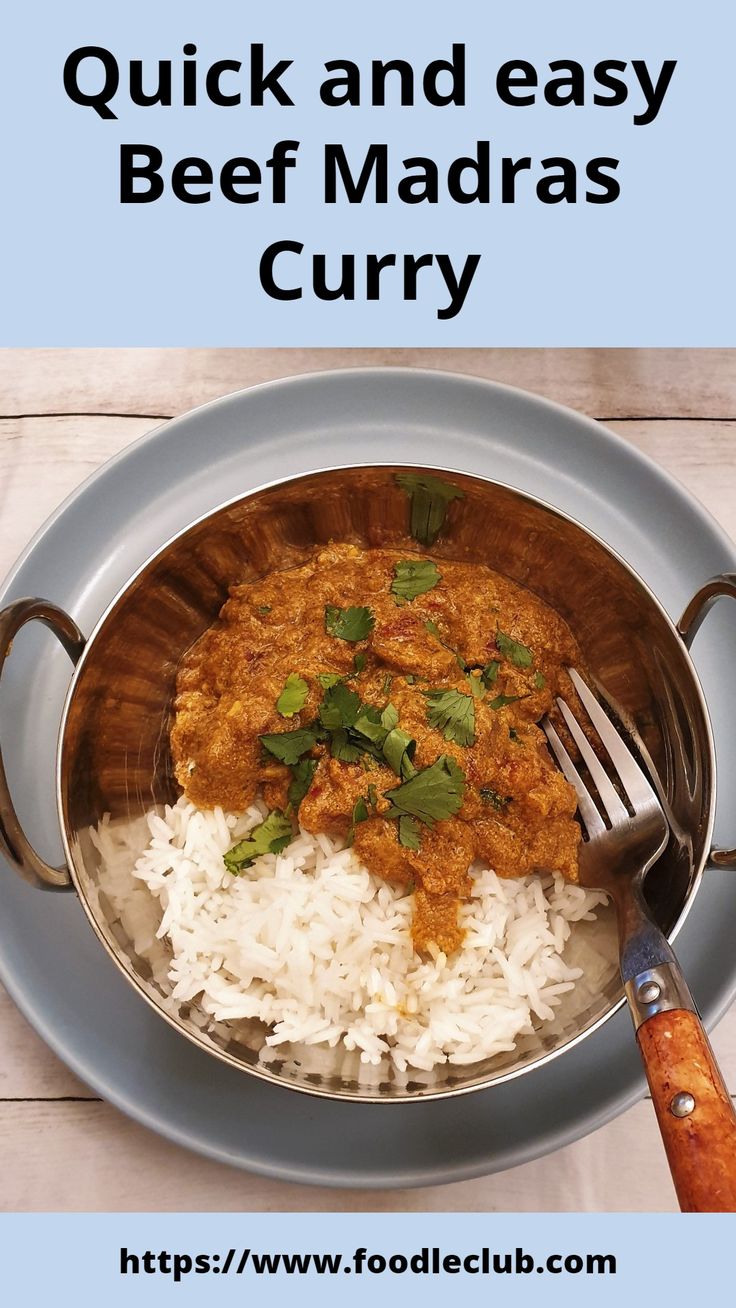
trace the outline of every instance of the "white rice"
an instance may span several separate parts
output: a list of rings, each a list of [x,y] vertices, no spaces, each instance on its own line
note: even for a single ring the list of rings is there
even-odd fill
[[[224,868],[223,854],[265,816],[265,807],[256,803],[243,815],[199,811],[182,797],[177,804],[147,816],[150,841],[135,865],[134,876],[157,901],[160,920],[154,941],[150,926],[138,925],[135,949],[151,959],[155,974],[176,1003],[192,1001],[211,1024],[257,1018],[269,1026],[266,1045],[319,1045],[359,1051],[362,1064],[379,1065],[388,1057],[401,1074],[409,1068],[429,1071],[439,1063],[466,1065],[513,1049],[518,1040],[554,1017],[556,1008],[583,973],[563,958],[573,923],[592,920],[605,895],[569,884],[559,875],[503,880],[487,867],[474,866],[471,898],[462,908],[463,946],[449,958],[436,949],[430,959],[415,954],[410,936],[414,897],[368,872],[352,851],[326,836],[300,832],[280,855],[262,855],[246,873],[235,877]],[[109,857],[113,832],[100,829],[95,843]],[[105,888],[122,897],[120,877]],[[130,900],[130,866],[127,862],[127,893]]]

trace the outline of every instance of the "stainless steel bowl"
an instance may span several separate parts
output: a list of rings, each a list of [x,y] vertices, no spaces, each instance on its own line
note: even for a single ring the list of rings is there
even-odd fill
[[[607,959],[594,988],[582,984],[565,999],[554,1021],[519,1042],[514,1051],[461,1069],[449,1064],[405,1082],[386,1066],[367,1082],[361,1078],[357,1055],[335,1050],[265,1049],[263,1024],[249,1021],[205,1030],[197,1008],[175,1003],[157,980],[139,935],[126,921],[95,836],[101,822],[136,855],[148,840],[142,814],[177,797],[167,738],[177,665],[183,653],[215,618],[232,583],[304,561],[316,545],[341,539],[367,546],[417,547],[410,535],[410,501],[395,479],[398,472],[432,473],[459,489],[431,552],[439,557],[487,564],[537,593],[566,619],[580,642],[587,666],[615,712],[630,731],[660,788],[673,830],[668,850],[647,881],[647,894],[660,925],[673,938],[687,913],[709,856],[723,864],[736,862],[736,854],[710,851],[715,802],[715,762],[712,735],[702,691],[686,646],[711,602],[720,594],[736,594],[734,576],[714,577],[696,594],[676,628],[646,585],[613,551],[579,524],[543,502],[490,480],[442,469],[376,465],[330,469],[270,484],[225,504],[180,532],[145,564],[113,601],[86,642],[71,618],[46,600],[20,600],[0,613],[0,656],[4,662],[19,627],[36,618],[54,630],[76,665],[62,715],[57,757],[57,802],[67,867],[53,870],[30,847],[14,811],[0,758],[0,848],[29,882],[53,889],[74,888],[101,943],[137,991],[176,1029],[213,1055],[251,1074],[313,1094],[359,1101],[390,1102],[458,1094],[530,1072],[589,1035],[622,1004],[612,920],[602,946]],[[584,952],[587,925],[574,932]]]

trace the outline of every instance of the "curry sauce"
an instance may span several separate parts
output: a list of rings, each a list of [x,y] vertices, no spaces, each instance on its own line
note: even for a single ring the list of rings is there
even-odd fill
[[[580,651],[565,621],[531,592],[482,565],[433,559],[428,555],[338,544],[319,549],[307,563],[232,588],[218,620],[187,653],[179,667],[171,743],[177,779],[196,806],[241,811],[260,794],[281,821],[265,829],[266,848],[284,847],[295,815],[304,829],[350,840],[360,860],[375,874],[415,889],[414,943],[420,951],[433,944],[447,953],[459,945],[458,906],[469,890],[469,865],[481,858],[502,877],[519,877],[538,870],[556,870],[575,881],[580,837],[574,792],[553,763],[538,723],[559,694],[574,697],[565,667],[580,664]]]

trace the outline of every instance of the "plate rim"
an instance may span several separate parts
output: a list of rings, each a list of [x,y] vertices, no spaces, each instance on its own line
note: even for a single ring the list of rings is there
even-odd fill
[[[107,1074],[89,1070],[87,1058],[67,1051],[62,1036],[50,1029],[37,1006],[22,994],[13,974],[8,972],[4,955],[0,955],[0,976],[17,1006],[60,1059],[103,1097],[134,1120],[170,1140],[210,1158],[284,1181],[335,1187],[353,1186],[361,1189],[402,1188],[457,1182],[518,1166],[584,1136],[614,1118],[640,1099],[646,1087],[642,1074],[625,1093],[617,1093],[609,1102],[576,1118],[574,1131],[562,1143],[558,1126],[537,1131],[531,1144],[513,1147],[513,1158],[507,1158],[508,1150],[493,1149],[491,1157],[477,1156],[475,1162],[443,1163],[436,1167],[415,1166],[410,1170],[372,1174],[299,1163],[294,1165],[238,1156],[186,1128],[173,1125],[164,1115],[159,1117],[110,1084]],[[306,385],[344,383],[363,378],[422,378],[504,394],[544,411],[553,411],[578,428],[648,470],[673,493],[736,564],[736,548],[727,533],[690,491],[669,471],[603,423],[536,392],[469,373],[434,368],[384,365],[380,366],[320,369],[273,379],[235,390],[160,422],[112,456],[81,481],[39,527],[0,584],[0,602],[4,602],[19,573],[52,528],[88,489],[135,453],[192,418],[240,402],[261,391]],[[729,994],[708,1011],[709,1024],[715,1022],[732,1001],[736,986],[736,975]],[[376,1105],[355,1105],[376,1111]],[[476,1094],[491,1095],[492,1087]],[[412,1111],[422,1111],[417,1103]]]

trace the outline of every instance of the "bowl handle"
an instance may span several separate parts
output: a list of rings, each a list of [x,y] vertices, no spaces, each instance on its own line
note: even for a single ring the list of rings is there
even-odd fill
[[[729,596],[736,599],[736,573],[725,573],[714,576],[701,587],[691,599],[677,624],[677,629],[688,649],[713,604],[722,596]],[[715,848],[711,850],[709,862],[721,867],[736,867],[736,849],[719,849]]]
[[[0,753],[0,850],[16,870],[29,884],[45,889],[68,889],[71,885],[71,877],[67,867],[55,868],[46,863],[32,847],[22,829],[11,799],[1,752]],[[85,644],[85,639],[73,619],[57,606],[39,599],[20,599],[0,611],[0,675],[11,649],[14,638],[23,625],[32,620],[40,621],[51,630],[63,646],[73,663],[77,663]]]

